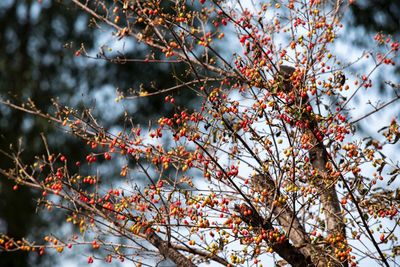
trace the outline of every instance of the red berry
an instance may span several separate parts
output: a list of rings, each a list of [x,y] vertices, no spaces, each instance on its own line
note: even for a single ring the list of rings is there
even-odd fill
[[[380,236],[380,241],[383,242],[385,241],[385,235],[382,233]]]

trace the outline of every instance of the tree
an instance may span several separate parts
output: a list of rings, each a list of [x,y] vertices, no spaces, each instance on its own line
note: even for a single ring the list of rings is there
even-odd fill
[[[181,84],[150,93],[144,89],[135,95],[121,94],[116,101],[123,102],[165,94],[164,103],[176,112],[170,116],[165,114],[147,129],[130,124],[130,116],[126,112],[125,124],[117,131],[103,127],[91,114],[91,110],[81,110],[54,102],[54,113],[43,112],[32,103],[21,105],[2,100],[3,105],[27,112],[61,126],[66,132],[79,138],[93,150],[84,160],[65,157],[62,147],[55,150],[42,138],[46,153],[29,163],[21,159],[22,149],[2,153],[14,164],[14,168],[0,170],[1,174],[15,182],[14,188],[27,187],[41,191],[38,206],[49,210],[60,209],[81,234],[74,232],[69,240],[63,240],[54,235],[46,235],[42,244],[3,235],[0,244],[5,251],[19,250],[45,252],[49,247],[61,252],[67,248],[90,246],[88,264],[98,258],[110,262],[115,259],[132,261],[138,265],[151,264],[157,259],[167,258],[179,266],[191,266],[210,261],[226,266],[241,265],[261,266],[269,255],[281,265],[304,266],[356,266],[368,259],[386,267],[395,262],[400,251],[397,240],[399,192],[391,187],[400,171],[398,162],[385,155],[387,147],[395,147],[400,137],[400,130],[395,117],[386,128],[374,129],[382,135],[379,139],[369,136],[360,136],[355,127],[358,122],[394,104],[400,97],[396,80],[386,83],[395,93],[395,97],[377,106],[371,112],[352,119],[352,98],[361,93],[373,95],[373,73],[379,68],[396,64],[400,43],[381,33],[375,35],[376,49],[360,58],[373,65],[369,73],[353,75],[337,60],[334,52],[336,35],[342,29],[340,19],[352,2],[294,1],[246,5],[245,1],[136,1],[97,1],[93,3],[72,0],[73,4],[91,15],[93,23],[108,25],[113,29],[115,38],[131,38],[163,54],[150,53],[145,61],[162,62],[179,61],[187,65],[186,76],[176,78]],[[197,108],[188,108],[187,101],[180,101],[168,93],[174,90],[193,90],[202,101]],[[111,162],[107,165],[120,169],[120,178],[111,182],[102,173],[100,159]],[[241,53],[234,51],[234,42],[243,48]],[[148,181],[145,185],[137,182],[142,176]],[[225,47],[221,54],[215,47]],[[77,55],[87,55],[82,48]]]

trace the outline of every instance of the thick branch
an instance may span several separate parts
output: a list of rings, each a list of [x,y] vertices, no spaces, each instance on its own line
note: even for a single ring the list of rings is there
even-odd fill
[[[146,239],[154,246],[158,249],[161,254],[167,258],[171,259],[174,263],[175,262],[177,266],[191,267],[195,267],[197,265],[195,265],[185,256],[170,246],[167,242],[162,240],[157,234],[153,232],[153,233],[149,234]]]
[[[177,245],[174,244],[173,247],[177,249],[177,250],[184,251],[188,252],[192,254],[198,255],[206,259],[208,259],[219,263],[225,266],[230,266],[229,262],[228,262],[224,259],[218,256],[208,252],[190,247],[187,246]]]
[[[310,161],[314,169],[317,171],[318,177],[315,181],[315,186],[318,192],[324,213],[326,227],[328,232],[335,235],[339,235],[346,239],[345,226],[336,190],[336,181],[330,181],[329,176],[330,171],[327,168],[327,164],[329,160],[325,146],[317,137],[320,133],[317,122],[311,113],[310,114],[304,111],[303,115],[310,123],[309,129],[305,129],[305,134],[308,134],[312,138],[311,143],[312,147],[309,151]],[[280,79],[282,83],[284,91],[289,94],[294,94],[296,98],[296,105],[299,105],[302,110],[308,102],[308,96],[300,96],[300,94],[296,94],[297,88],[294,88],[290,79],[295,72],[295,68],[288,66],[281,66],[279,75],[277,75]],[[336,266],[343,266],[338,261]],[[347,262],[342,263],[347,267]]]
[[[313,166],[318,172],[321,180],[317,182],[316,186],[319,192],[323,206],[324,212],[325,217],[326,227],[329,233],[336,234],[341,234],[344,238],[345,234],[345,225],[343,221],[343,217],[336,192],[335,183],[328,184],[323,181],[327,180],[329,171],[325,168],[328,160],[325,148],[322,143],[318,142],[309,152],[310,156],[310,161]]]
[[[292,266],[295,267],[299,267],[316,266],[312,262],[310,257],[305,256],[302,251],[291,244],[287,238],[282,242],[270,242],[267,238],[263,239],[268,243],[269,246]],[[239,214],[240,218],[246,223],[252,227],[262,229],[266,231],[275,231],[270,221],[265,222],[261,217],[256,214],[250,218],[248,216],[244,215],[244,211],[252,209],[244,204],[234,206],[236,210]]]
[[[304,131],[312,138],[311,144],[314,146],[309,151],[310,161],[315,170],[318,172],[319,178],[316,182],[316,186],[321,199],[324,211],[326,226],[329,233],[336,234],[340,234],[345,238],[345,226],[343,222],[343,215],[341,214],[341,210],[335,187],[336,182],[328,184],[326,182],[329,175],[329,171],[325,165],[329,162],[326,149],[322,142],[318,140],[316,135],[320,133],[318,128],[318,124],[314,117],[310,114],[304,113],[304,117],[309,120],[310,124],[309,128]],[[283,90],[287,93],[293,93],[296,97],[296,102],[301,106],[302,110],[308,102],[308,96],[301,97],[299,94],[295,94],[296,88],[293,87],[290,81],[290,77],[295,73],[295,68],[283,65],[280,74],[283,85]]]
[[[315,258],[316,252],[313,253],[314,250],[311,244],[311,241],[304,228],[301,224],[296,215],[289,207],[275,206],[272,211],[276,218],[279,223],[288,235],[289,240],[290,239],[294,246],[300,248],[300,251],[307,257]],[[270,192],[275,192],[275,186],[272,180],[266,177],[259,175],[255,175],[252,180],[255,188],[266,189]],[[266,205],[272,207],[273,198],[267,197],[266,200]]]

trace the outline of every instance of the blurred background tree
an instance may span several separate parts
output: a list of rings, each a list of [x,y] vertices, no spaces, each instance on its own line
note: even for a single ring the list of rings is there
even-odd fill
[[[352,1],[354,2],[350,6],[351,15],[344,17],[348,27],[348,37],[347,39],[348,45],[353,45],[367,49],[375,35],[379,33],[387,34],[393,36],[393,39],[398,40],[400,36],[400,1],[395,1],[377,0],[373,1],[363,0]],[[395,97],[396,92],[390,86],[384,85],[389,79],[396,83],[400,83],[398,76],[400,73],[400,66],[396,65],[397,66],[391,66],[390,70],[383,68],[376,72],[375,83],[376,92],[378,92],[377,99],[379,100],[382,96]],[[368,131],[368,123],[371,122],[367,120],[362,123],[357,125],[360,131]],[[361,101],[357,95],[354,99],[356,101]],[[361,36],[369,36],[369,38],[361,38]]]
[[[107,40],[99,40],[96,31],[88,30],[90,23],[87,15],[71,7],[69,1],[35,0],[6,0],[0,2],[0,98],[23,102],[30,98],[40,110],[47,110],[51,108],[51,99],[56,99],[65,104],[76,107],[82,106],[95,108],[96,116],[104,119],[103,125],[112,125],[123,118],[123,112],[109,112],[98,107],[107,105],[107,101],[114,101],[116,88],[126,94],[129,89],[134,93],[144,88],[151,91],[152,85],[142,84],[142,80],[153,80],[164,88],[175,85],[173,75],[180,75],[182,67],[179,63],[167,64],[155,64],[135,62],[125,62],[125,64],[110,64],[103,59],[91,59],[79,57],[75,52],[84,47],[89,54],[98,55],[105,51],[98,51],[99,47],[103,47],[107,53],[111,53],[111,47],[116,45],[126,54],[122,55],[128,58],[144,59],[150,52],[138,44],[126,43],[124,39],[119,43],[107,44]],[[75,140],[68,140],[68,146],[64,145],[68,137],[58,135],[61,131],[41,120],[20,112],[0,106],[0,149],[8,151],[11,143],[16,146],[16,137],[21,136],[24,144],[25,155],[43,154],[43,144],[39,133],[44,132],[49,142],[60,147],[67,157],[76,159],[84,158],[86,151],[82,147],[82,143]],[[16,238],[29,237],[35,239],[42,238],[41,233],[50,231],[51,227],[59,227],[61,221],[35,216],[36,205],[26,205],[39,196],[27,189],[21,194],[13,194],[13,184],[1,178],[0,183],[0,230]],[[172,111],[162,103],[163,96],[135,100],[126,110],[133,113],[134,123],[146,123],[154,112],[166,114]],[[34,253],[28,254],[23,252],[5,253],[0,252],[0,266],[53,266],[56,259],[46,254],[42,258]],[[181,98],[191,99],[195,96],[187,92],[181,94]],[[9,161],[0,160],[1,168],[9,168]],[[150,74],[152,79],[146,78]]]
[[[348,42],[365,48],[370,43],[370,39],[366,38],[362,38],[358,37],[367,34],[371,36],[371,37],[380,32],[391,35],[397,40],[400,36],[400,2],[398,1],[375,0],[375,1],[358,0],[351,4],[350,8],[352,16],[350,16],[345,20],[351,28],[354,28],[354,32],[358,32],[358,34],[348,35],[352,36]],[[395,66],[395,73],[400,73],[400,66]],[[377,80],[385,81],[384,77]]]
[[[359,26],[363,28],[368,32],[374,34],[381,31],[385,33],[394,35],[395,36],[399,36],[400,32],[400,2],[398,1],[374,0],[376,1],[357,0],[350,6],[353,16],[350,20],[350,25],[355,26]],[[360,41],[366,39],[359,38]]]

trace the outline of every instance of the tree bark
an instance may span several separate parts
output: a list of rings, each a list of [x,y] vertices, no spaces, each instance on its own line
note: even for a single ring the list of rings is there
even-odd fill
[[[291,266],[296,267],[311,267],[315,266],[312,262],[311,257],[305,255],[302,251],[291,244],[287,238],[283,243],[270,242],[267,237],[264,239],[271,248],[280,256],[288,262]],[[250,217],[244,215],[244,211],[252,209],[244,204],[234,206],[236,210],[239,214],[240,218],[246,223],[252,227],[262,229],[266,231],[273,231],[274,229],[270,221],[265,222],[263,218],[259,217],[257,212],[253,211],[254,216]]]
[[[325,257],[323,257],[323,251],[322,251],[311,244],[311,241],[309,236],[300,222],[294,211],[287,206],[283,207],[279,206],[275,206],[272,211],[276,218],[276,219],[282,227],[295,247],[299,249],[302,254],[307,258],[310,258],[314,265],[322,267],[327,265],[327,261]],[[270,179],[266,177],[259,175],[255,175],[252,180],[254,187],[263,189],[264,188],[271,192],[276,192],[275,186],[274,182]],[[273,197],[266,198],[266,205],[272,208]],[[278,194],[279,197],[279,191]]]
[[[309,180],[316,188],[321,201],[324,214],[324,218],[327,232],[334,235],[339,235],[346,240],[346,234],[344,221],[336,190],[336,180],[329,179],[329,171],[327,168],[327,164],[329,161],[326,148],[322,142],[316,138],[318,133],[322,135],[319,130],[318,123],[313,115],[305,111],[306,105],[309,105],[309,99],[307,95],[302,97],[299,92],[296,92],[297,88],[294,88],[291,82],[291,76],[296,72],[294,67],[283,65],[280,68],[280,72],[277,74],[278,80],[282,83],[283,91],[288,94],[292,94],[295,98],[294,105],[298,106],[297,108],[302,109],[303,120],[309,120],[309,127],[303,131],[312,138],[311,143],[312,147],[309,152],[310,161],[314,169],[318,174],[315,180]],[[348,266],[347,261],[343,263],[337,262],[330,264],[333,266]],[[314,179],[312,176],[308,179]],[[286,214],[287,218],[290,214]]]
[[[184,255],[173,248],[165,241],[160,238],[157,234],[153,232],[153,233],[149,234],[147,238],[146,238],[152,245],[156,247],[163,256],[170,259],[171,260],[179,267],[195,267],[196,265]]]

